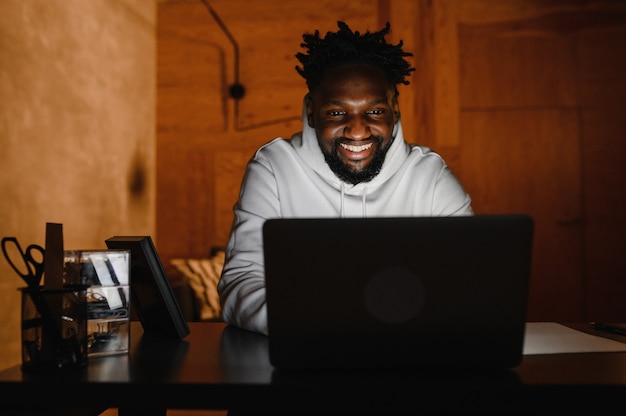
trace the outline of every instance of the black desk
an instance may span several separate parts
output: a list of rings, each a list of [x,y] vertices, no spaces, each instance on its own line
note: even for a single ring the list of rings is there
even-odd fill
[[[407,373],[330,373],[284,374],[274,371],[268,360],[267,341],[264,336],[240,330],[221,323],[190,323],[191,333],[184,341],[156,340],[143,336],[139,322],[131,322],[131,354],[90,359],[88,366],[77,371],[40,374],[23,373],[18,365],[0,372],[0,386],[3,409],[19,409],[22,415],[28,410],[39,411],[59,407],[130,409],[137,406],[155,409],[226,409],[283,411],[293,413],[295,409],[316,412],[326,411],[388,414],[394,412],[417,411],[440,413],[462,412],[499,413],[523,413],[580,411],[607,412],[626,398],[626,353],[593,353],[525,356],[521,365],[511,371],[476,373],[433,372]]]

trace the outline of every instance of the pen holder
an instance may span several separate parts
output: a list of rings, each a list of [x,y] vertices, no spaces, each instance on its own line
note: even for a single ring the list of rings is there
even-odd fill
[[[75,285],[56,290],[48,290],[41,287],[32,287],[20,288],[21,294],[21,330],[22,352],[22,371],[33,371],[55,369],[64,369],[82,367],[87,364],[87,320],[86,285]]]

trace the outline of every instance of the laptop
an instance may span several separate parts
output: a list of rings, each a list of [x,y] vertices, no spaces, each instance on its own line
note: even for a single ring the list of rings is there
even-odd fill
[[[376,369],[387,370],[410,369],[511,369],[521,362],[525,329],[533,231],[533,219],[522,213],[455,217],[348,218],[292,218],[270,219],[264,223],[263,233],[270,363],[277,369],[290,370],[335,369]]]

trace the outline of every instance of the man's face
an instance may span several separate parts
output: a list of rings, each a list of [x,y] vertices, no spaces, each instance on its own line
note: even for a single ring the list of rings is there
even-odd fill
[[[319,144],[331,169],[340,179],[353,184],[370,181],[379,173],[392,140],[392,130],[399,116],[398,104],[395,89],[387,83],[381,70],[372,66],[360,65],[338,67],[328,70],[318,88],[309,95],[306,102],[308,123],[315,130]]]

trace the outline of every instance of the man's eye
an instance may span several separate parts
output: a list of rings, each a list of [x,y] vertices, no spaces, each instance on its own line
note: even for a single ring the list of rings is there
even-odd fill
[[[336,117],[342,116],[346,113],[342,111],[329,111],[328,114],[329,116]]]
[[[382,115],[384,112],[384,110],[380,109],[373,109],[375,110],[371,110],[367,113],[371,114],[376,115]]]

